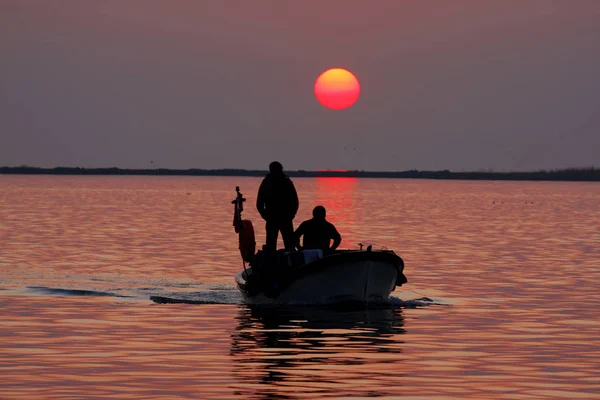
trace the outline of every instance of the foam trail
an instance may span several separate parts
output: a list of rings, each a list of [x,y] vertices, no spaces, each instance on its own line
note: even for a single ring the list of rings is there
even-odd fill
[[[227,304],[236,305],[243,304],[241,295],[236,291],[224,290],[226,291],[194,292],[196,293],[167,293],[159,295],[151,295],[149,299],[158,304],[177,304],[181,303],[194,304]]]
[[[91,290],[68,289],[58,288],[54,288],[35,286],[26,287],[31,291],[43,294],[53,295],[60,296],[86,296],[109,297],[131,297],[129,296],[106,292]]]
[[[167,291],[159,287],[143,287],[132,290],[126,290],[127,295],[108,291],[85,289],[55,288],[42,286],[27,286],[28,291],[44,295],[71,297],[108,297],[148,299],[158,304],[209,304],[240,305],[244,304],[241,294],[230,285],[220,284],[213,284],[209,285],[197,284],[208,291],[180,292]],[[418,308],[433,305],[446,305],[425,296],[414,299],[404,300],[390,295],[389,300],[381,303],[364,305],[361,307],[374,308]],[[311,304],[282,304],[281,306],[306,306]],[[326,306],[329,304],[312,304],[316,306]],[[119,291],[122,289],[113,289]]]
[[[150,296],[150,300],[159,304],[233,304],[237,305],[244,304],[241,296],[238,292],[226,291],[203,292],[189,293],[169,293]],[[387,302],[368,304],[366,308],[413,308],[424,307],[432,305],[443,305],[443,303],[439,303],[427,297],[417,298],[419,299],[404,300],[391,296]],[[277,306],[303,307],[304,306],[331,306],[336,304],[325,304],[319,303],[313,304],[300,303],[296,304],[281,304]],[[354,307],[358,304],[350,304]]]
[[[418,299],[403,300],[394,296],[390,296],[390,301],[391,305],[399,307],[410,308],[415,308],[428,306],[433,305],[445,305],[435,301],[427,297],[418,298]]]

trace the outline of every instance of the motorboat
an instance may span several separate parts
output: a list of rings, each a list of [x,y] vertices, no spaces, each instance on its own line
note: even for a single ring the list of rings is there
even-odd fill
[[[340,250],[306,263],[295,263],[293,259],[304,256],[303,251],[293,252],[277,251],[268,262],[262,260],[263,264],[256,264],[238,273],[234,279],[247,304],[325,304],[345,302],[374,303],[383,303],[389,300],[390,293],[397,287],[407,282],[403,272],[404,265],[402,259],[391,250]]]
[[[254,233],[251,222],[241,218],[244,199],[236,186],[237,196],[232,202],[234,206],[234,226],[239,236],[240,250],[244,263],[244,269],[235,275],[235,281],[246,304],[308,304],[361,303],[367,304],[388,302],[392,291],[407,282],[402,258],[393,251],[385,249],[373,250],[371,245],[365,249],[351,250],[340,250],[325,252],[321,250],[304,250],[298,251],[294,249],[273,251],[262,250],[255,253]]]

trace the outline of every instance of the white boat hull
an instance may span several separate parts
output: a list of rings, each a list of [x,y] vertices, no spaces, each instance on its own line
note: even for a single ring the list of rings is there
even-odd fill
[[[335,263],[300,276],[284,287],[275,295],[267,296],[263,291],[251,295],[250,291],[243,290],[246,280],[246,272],[242,271],[235,277],[246,304],[327,304],[344,302],[375,303],[384,303],[388,301],[390,293],[395,289],[399,276],[402,272],[396,264],[379,260],[363,259],[355,261],[346,261],[342,263]],[[251,268],[248,273],[252,274]]]

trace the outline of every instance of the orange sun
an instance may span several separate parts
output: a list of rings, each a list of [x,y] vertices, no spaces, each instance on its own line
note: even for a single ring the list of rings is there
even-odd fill
[[[315,95],[318,101],[324,106],[331,109],[338,110],[344,109],[354,105],[360,94],[360,85],[357,78],[353,74],[347,70],[339,68],[334,68],[323,72],[317,79],[314,86]]]

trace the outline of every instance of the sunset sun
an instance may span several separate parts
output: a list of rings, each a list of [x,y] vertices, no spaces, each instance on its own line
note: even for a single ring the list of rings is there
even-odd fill
[[[360,85],[358,80],[349,70],[338,68],[334,68],[323,72],[317,79],[314,86],[314,92],[317,99],[324,107],[335,110],[339,110],[347,108],[353,105],[359,97],[360,93]]]

